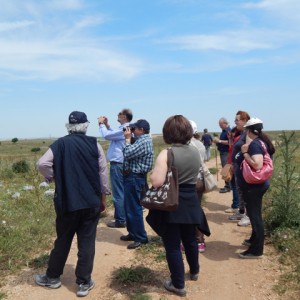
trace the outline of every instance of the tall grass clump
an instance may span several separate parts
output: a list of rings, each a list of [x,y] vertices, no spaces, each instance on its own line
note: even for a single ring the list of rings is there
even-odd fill
[[[279,260],[285,270],[281,276],[279,282],[275,288],[282,297],[282,299],[299,299],[300,293],[300,192],[300,170],[299,166],[300,154],[300,144],[294,132],[290,133],[283,132],[278,137],[276,144],[275,173],[272,180],[270,192],[266,196],[264,213],[265,215],[265,224],[272,243],[279,252],[280,256]]]
[[[294,228],[300,228],[300,179],[299,156],[300,144],[297,140],[294,132],[288,134],[285,132],[279,135],[279,139],[276,144],[275,173],[272,180],[270,199],[266,209],[266,216],[265,220],[268,230],[273,231],[277,228],[281,227]]]

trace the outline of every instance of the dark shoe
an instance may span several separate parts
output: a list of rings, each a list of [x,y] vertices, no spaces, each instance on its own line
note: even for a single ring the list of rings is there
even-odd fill
[[[230,192],[230,189],[228,188],[224,188],[226,187],[222,188],[219,190],[219,193],[223,193]]]
[[[183,287],[183,289],[179,289],[174,287],[171,280],[167,280],[164,284],[165,289],[179,296],[184,297],[186,296],[186,291]]]
[[[94,288],[95,284],[93,280],[91,279],[89,283],[85,284],[80,284],[77,292],[77,296],[80,297],[84,297],[88,295],[90,290]]]
[[[246,240],[246,238],[242,243],[242,245],[250,247],[251,245],[251,244],[250,240]]]
[[[149,241],[145,242],[142,242],[144,243],[138,242],[134,242],[128,245],[127,248],[128,249],[134,249],[138,248],[143,244],[147,244],[148,242]]]
[[[107,227],[112,228],[124,228],[127,226],[125,224],[113,222],[111,222],[107,224]]]
[[[249,250],[245,251],[241,253],[239,253],[240,258],[247,259],[262,259],[263,257],[263,255],[256,255],[249,252],[247,251]]]
[[[61,283],[60,278],[51,278],[49,277],[45,274],[39,274],[35,276],[35,280],[36,284],[53,289],[56,289],[60,287],[61,285]]]
[[[122,235],[120,238],[120,240],[125,241],[134,241],[134,238],[129,234],[127,235]]]
[[[195,274],[190,274],[190,280],[195,281],[197,281],[199,276],[199,273]]]

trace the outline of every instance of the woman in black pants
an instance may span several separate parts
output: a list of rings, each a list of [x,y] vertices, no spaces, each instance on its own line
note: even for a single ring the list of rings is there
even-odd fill
[[[250,184],[246,182],[243,176],[242,169],[238,167],[237,181],[243,196],[246,206],[247,213],[252,226],[252,230],[251,237],[243,242],[244,245],[250,247],[246,250],[238,255],[244,259],[253,259],[262,258],[264,245],[264,226],[262,216],[262,202],[263,196],[270,186],[269,180],[259,184]],[[240,167],[244,159],[254,170],[259,170],[262,168],[264,155],[266,155],[266,150],[271,157],[275,152],[275,149],[269,137],[262,132],[263,124],[261,120],[257,118],[251,118],[245,125],[248,138],[253,141],[249,144],[245,144],[241,147],[241,151],[236,154],[236,161]]]

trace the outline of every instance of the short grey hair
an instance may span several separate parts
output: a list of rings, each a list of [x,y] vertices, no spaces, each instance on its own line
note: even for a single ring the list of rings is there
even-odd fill
[[[89,126],[89,122],[84,122],[86,123],[74,124],[70,124],[68,123],[65,125],[69,134],[74,133],[82,133],[86,134],[88,126]]]

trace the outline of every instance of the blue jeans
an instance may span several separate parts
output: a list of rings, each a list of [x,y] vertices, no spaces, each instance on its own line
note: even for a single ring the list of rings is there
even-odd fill
[[[180,243],[182,242],[185,249],[185,253],[186,257],[190,270],[190,274],[195,274],[199,273],[200,268],[199,264],[199,260],[198,245],[195,234],[195,224],[185,224],[167,223],[166,230],[162,237],[162,238],[166,252],[166,256],[168,264],[169,269],[171,274],[171,279],[174,287],[181,289],[185,287],[184,274],[185,276],[184,264],[180,247]]]
[[[262,200],[263,196],[269,187],[264,185],[263,187],[257,187],[251,188],[247,190],[242,189],[242,194],[243,194],[247,212],[249,218],[252,226],[252,231],[250,239],[251,246],[249,248],[249,252],[255,255],[262,255],[264,246],[264,225],[262,217]]]
[[[145,189],[146,185],[146,174],[138,174],[130,172],[129,174],[124,174],[124,191],[126,223],[127,228],[129,235],[133,238],[135,242],[147,243],[148,241],[147,234],[145,230],[143,215],[143,208],[140,203],[141,193]]]
[[[88,208],[64,214],[65,215],[57,215],[56,220],[56,229],[57,237],[55,241],[53,250],[51,252],[46,273],[49,278],[57,278],[61,276],[70,250],[75,233],[77,236],[78,259],[75,271],[76,279],[76,284],[85,284],[90,281],[93,268],[95,251],[95,245],[96,231],[100,215],[100,208]]]
[[[123,164],[121,163],[111,163],[110,166],[110,177],[112,192],[114,208],[115,208],[114,215],[114,217],[116,224],[123,225],[126,223],[125,211],[124,206],[124,194],[123,173]]]
[[[239,195],[237,189],[235,178],[235,177],[233,174],[232,179],[230,183],[232,191],[233,197],[231,208],[237,209],[238,207],[239,209]]]
[[[208,147],[205,147],[205,160],[208,161],[210,160],[211,153],[210,152],[210,146],[206,146]]]

